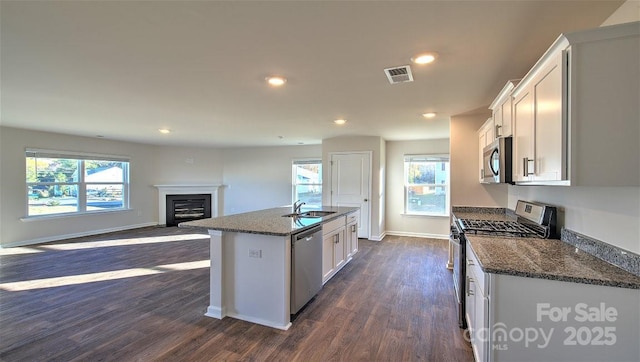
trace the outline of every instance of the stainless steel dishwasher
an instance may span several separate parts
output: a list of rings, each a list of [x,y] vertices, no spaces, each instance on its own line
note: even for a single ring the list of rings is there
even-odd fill
[[[291,297],[290,306],[291,314],[295,314],[311,299],[322,289],[322,227],[320,226],[292,235],[292,254]]]

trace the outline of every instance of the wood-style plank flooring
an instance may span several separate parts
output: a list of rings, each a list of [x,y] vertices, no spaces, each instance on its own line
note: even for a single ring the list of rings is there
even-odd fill
[[[68,240],[36,246],[0,250],[0,361],[218,361],[222,360],[315,361],[341,360],[350,361],[473,361],[471,349],[457,325],[454,292],[451,272],[445,268],[447,257],[447,242],[443,240],[403,237],[386,237],[381,243],[360,239],[360,251],[348,265],[326,284],[320,293],[297,317],[287,332],[228,318],[217,320],[203,316],[208,303],[209,269],[201,265],[208,260],[208,236],[186,229],[153,227]]]

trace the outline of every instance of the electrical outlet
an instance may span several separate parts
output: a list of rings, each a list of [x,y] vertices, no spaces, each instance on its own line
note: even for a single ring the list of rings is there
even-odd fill
[[[262,250],[256,249],[249,249],[249,257],[256,258],[261,258],[262,256]]]

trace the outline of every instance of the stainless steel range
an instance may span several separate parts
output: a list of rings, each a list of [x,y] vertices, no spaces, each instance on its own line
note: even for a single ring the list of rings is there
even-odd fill
[[[519,200],[517,202],[514,219],[507,220],[477,219],[454,218],[454,222],[452,226],[450,239],[454,247],[453,270],[456,295],[458,303],[458,315],[460,328],[466,328],[464,297],[465,293],[466,263],[466,235],[486,235],[508,237],[518,237],[557,238],[556,228],[557,220],[557,208],[552,206]]]

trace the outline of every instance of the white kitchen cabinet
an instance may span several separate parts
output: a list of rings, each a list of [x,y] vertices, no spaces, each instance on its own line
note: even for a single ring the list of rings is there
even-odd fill
[[[640,335],[639,320],[640,290],[517,276],[483,272],[469,243],[467,243],[467,275],[473,281],[467,280],[467,319],[475,361],[635,361],[640,360]]]
[[[341,217],[323,224],[323,253],[322,257],[323,263],[323,283],[325,283],[347,263],[347,245],[346,240],[347,238],[346,217]]]
[[[484,175],[485,171],[484,168],[483,151],[485,147],[494,141],[494,123],[492,118],[489,118],[478,131],[479,143],[479,153],[478,151],[479,159],[479,181],[482,182],[484,181]]]
[[[640,150],[640,88],[638,80],[640,76],[640,22],[635,22],[561,35],[513,90],[513,180],[520,184],[602,186],[640,186],[640,164],[636,161]]]
[[[563,119],[561,111],[562,98],[563,72],[562,68],[564,53],[559,51],[552,57],[547,58],[545,62],[533,76],[527,80],[527,86],[519,89],[515,94],[514,115],[515,121],[514,154],[515,172],[514,177],[515,181],[560,181],[566,178],[565,166],[563,160],[563,128]]]
[[[494,138],[512,136],[512,94],[513,90],[520,80],[509,80],[489,107],[492,111],[492,117],[494,124]]]
[[[470,332],[469,334],[475,359],[477,361],[487,361],[486,354],[487,350],[486,346],[488,342],[485,334],[488,329],[487,311],[489,306],[488,289],[485,283],[488,279],[485,274],[481,269],[473,252],[467,252],[466,261],[466,269],[467,273],[466,280],[466,295],[465,299],[466,303],[465,307],[467,323]],[[469,245],[467,250],[471,250]]]
[[[357,222],[357,218],[356,214],[347,214],[346,229],[346,244],[345,242],[347,260],[350,260],[353,256],[353,255],[357,253],[358,249],[358,237],[357,233],[358,231]]]

